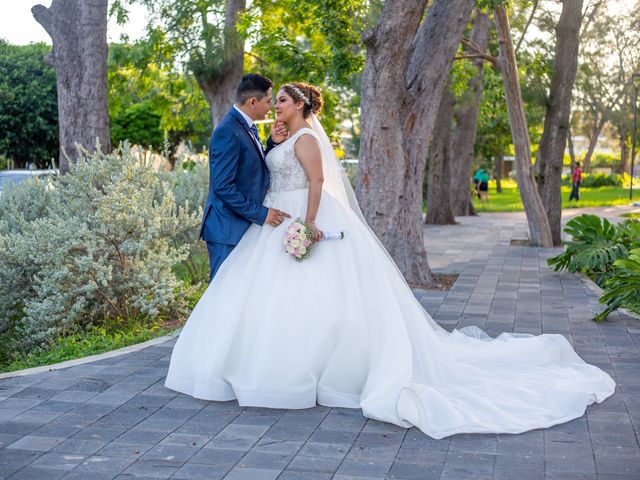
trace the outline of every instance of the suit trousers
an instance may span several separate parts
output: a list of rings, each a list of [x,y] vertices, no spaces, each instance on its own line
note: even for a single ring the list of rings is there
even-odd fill
[[[210,282],[212,281],[215,275],[220,267],[224,261],[235,247],[235,245],[231,245],[215,243],[211,242],[206,242],[209,257],[210,271]]]

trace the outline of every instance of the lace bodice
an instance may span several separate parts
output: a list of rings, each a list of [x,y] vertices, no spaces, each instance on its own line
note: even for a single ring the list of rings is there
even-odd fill
[[[311,128],[302,128],[285,141],[276,147],[270,150],[266,158],[266,162],[270,172],[270,192],[287,191],[307,188],[309,183],[303,168],[296,158],[294,146],[298,138],[305,134],[309,134],[318,140],[317,134]]]

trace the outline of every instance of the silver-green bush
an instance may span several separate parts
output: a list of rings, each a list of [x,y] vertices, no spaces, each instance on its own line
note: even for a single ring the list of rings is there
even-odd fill
[[[34,181],[6,188],[0,197],[0,335],[9,328],[13,329],[14,348],[26,351],[53,338],[112,318],[133,319],[141,317],[152,318],[185,314],[187,288],[171,271],[175,264],[186,259],[192,246],[197,242],[197,228],[200,221],[201,195],[188,190],[202,188],[200,178],[189,187],[185,174],[159,174],[134,158],[126,146],[110,155],[85,153],[70,174],[53,179],[50,184]]]

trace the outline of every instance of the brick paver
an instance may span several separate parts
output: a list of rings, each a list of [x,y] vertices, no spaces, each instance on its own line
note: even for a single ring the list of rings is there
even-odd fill
[[[364,418],[359,410],[318,407],[306,410],[279,410],[239,407],[236,402],[204,402],[165,389],[163,384],[174,340],[133,353],[56,371],[0,380],[0,479],[121,479],[144,478],[258,480],[473,479],[580,479],[637,480],[640,476],[640,321],[617,313],[600,326],[590,320],[601,308],[596,295],[571,273],[556,274],[547,268],[546,259],[560,251],[511,245],[511,239],[526,239],[526,223],[521,212],[459,219],[460,225],[425,228],[430,263],[434,271],[461,274],[450,292],[416,291],[416,296],[437,321],[449,330],[475,324],[493,336],[505,331],[564,334],[582,358],[608,371],[618,382],[616,393],[602,404],[589,407],[586,415],[569,423],[516,435],[460,435],[434,441],[414,428],[408,430]],[[615,218],[621,209],[609,209],[604,213]]]

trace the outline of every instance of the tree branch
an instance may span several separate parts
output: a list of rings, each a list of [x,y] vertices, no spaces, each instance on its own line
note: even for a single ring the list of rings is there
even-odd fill
[[[263,65],[266,66],[268,65],[268,62],[267,62],[260,57],[256,55],[251,52],[245,52],[245,55],[247,55],[254,58],[255,59]]]
[[[517,53],[526,35],[528,29],[533,19],[536,12],[538,6],[539,0],[535,0],[533,6],[532,5],[532,10],[527,22],[522,32],[522,34],[515,48],[515,51],[517,55]]]
[[[456,59],[463,58],[482,58],[488,61],[497,66],[498,66],[498,61],[497,57],[495,57],[485,52],[472,40],[467,37],[461,37],[461,43],[475,54],[473,55],[465,55],[456,57]]]
[[[50,9],[40,4],[37,4],[31,8],[31,12],[34,18],[45,30],[51,38],[53,38],[52,27],[52,14]]]

